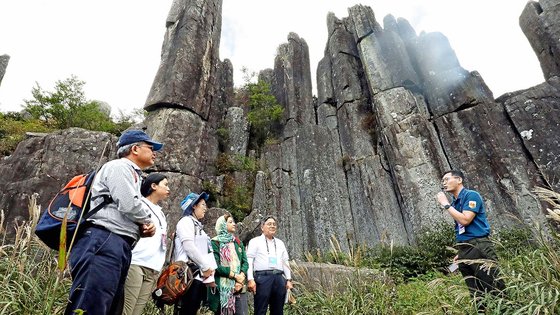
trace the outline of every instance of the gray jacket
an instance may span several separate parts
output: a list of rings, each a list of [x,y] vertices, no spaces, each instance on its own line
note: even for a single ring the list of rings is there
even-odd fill
[[[105,206],[91,217],[87,220],[104,227],[111,232],[138,240],[140,237],[140,225],[151,221],[149,212],[142,206],[140,188],[142,180],[140,168],[130,160],[126,158],[122,158],[108,162],[100,169],[95,178],[92,186],[91,201],[91,209],[103,201],[102,195],[111,195],[113,202]]]

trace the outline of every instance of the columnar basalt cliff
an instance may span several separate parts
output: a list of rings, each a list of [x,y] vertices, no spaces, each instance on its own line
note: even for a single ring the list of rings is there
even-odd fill
[[[417,33],[405,19],[386,16],[381,26],[370,7],[359,5],[348,8],[348,16],[341,19],[332,14],[327,16],[328,36],[324,55],[316,70],[318,96],[313,97],[307,41],[293,33],[287,34],[287,42],[279,46],[273,69],[262,70],[258,79],[270,84],[272,93],[285,110],[278,138],[257,152],[250,150],[250,131],[245,108],[234,102],[233,66],[229,60],[220,61],[218,51],[221,28],[221,0],[175,0],[169,13],[161,63],[144,108],[151,112],[142,124],[151,136],[165,143],[165,147],[151,171],[163,172],[169,175],[172,194],[164,206],[172,227],[179,217],[179,202],[188,191],[214,187],[213,195],[219,201],[226,194],[228,185],[253,183],[252,210],[242,223],[241,237],[245,240],[259,232],[258,219],[267,213],[277,215],[280,222],[279,237],[285,240],[292,257],[301,258],[307,252],[330,251],[333,238],[343,251],[358,245],[372,246],[381,242],[412,244],[423,230],[453,222],[436,205],[434,197],[439,190],[442,172],[452,168],[465,170],[467,186],[480,191],[485,198],[491,224],[495,228],[545,222],[543,206],[532,191],[535,186],[547,186],[560,190],[560,114],[560,90],[558,41],[560,0],[527,3],[519,21],[541,63],[546,81],[537,86],[503,95],[496,100],[478,72],[464,70],[443,33]],[[115,137],[72,129],[52,135],[36,137],[23,142],[12,156],[0,162],[0,170],[15,177],[15,183],[2,182],[0,207],[9,210],[8,220],[25,213],[25,198],[32,190],[39,193],[42,205],[59,188],[61,180],[46,179],[51,173],[65,179],[77,171],[57,162],[78,155],[108,139],[114,145]],[[225,177],[218,165],[222,155],[258,157],[260,167],[253,179],[239,170]],[[71,137],[82,139],[82,146],[77,148]],[[212,218],[207,220],[208,230],[213,228]],[[88,160],[93,164],[97,149]]]

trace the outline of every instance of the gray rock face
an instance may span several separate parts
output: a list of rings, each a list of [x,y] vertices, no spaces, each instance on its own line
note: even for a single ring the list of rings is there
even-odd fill
[[[538,2],[528,1],[519,19],[519,23],[522,30],[528,39],[540,63],[543,74],[546,80],[550,79],[551,77],[560,75],[560,44],[558,40],[560,37],[560,26],[558,22],[560,19],[560,6],[557,0],[547,0]]]
[[[73,176],[85,173],[95,168],[108,160],[116,158],[116,137],[107,133],[87,131],[79,128],[71,128],[66,130],[44,135],[39,135],[26,139],[20,143],[14,153],[0,162],[0,172],[7,179],[0,182],[0,209],[6,210],[6,222],[11,223],[14,219],[21,220],[28,220],[28,204],[29,198],[34,192],[39,194],[37,201],[42,210],[46,209],[51,199]]]
[[[245,156],[247,151],[249,135],[249,124],[245,116],[242,108],[235,107],[228,108],[224,122],[224,128],[228,131],[227,140],[227,144],[225,150],[226,153],[230,153]]]
[[[152,133],[153,138],[164,143],[164,148],[157,159],[153,169],[159,171],[175,172],[200,178],[202,178],[210,174],[214,174],[215,161],[218,154],[218,142],[215,129],[209,127],[207,123],[194,113],[187,110],[174,108],[164,108],[153,111],[145,120],[144,123],[148,127],[148,131]]]
[[[423,113],[425,106],[422,98],[417,99],[408,91],[401,87],[376,94],[374,99],[376,115],[381,129],[383,147],[387,156],[397,190],[405,224],[411,235],[419,235],[424,230],[435,226],[440,222],[452,222],[449,216],[444,214],[434,206],[434,196],[439,192],[441,172],[450,169],[439,142],[437,133],[434,127]]]
[[[384,29],[378,24],[371,8],[360,5],[356,5],[349,9],[349,15],[350,31],[353,33],[354,41],[357,45],[369,85],[373,94],[395,87],[401,86],[406,82],[419,82],[417,75],[412,66],[405,44],[396,31],[396,22],[392,19],[387,19],[386,23],[392,26]]]
[[[1,83],[6,71],[10,57],[10,56],[5,54],[0,56],[0,85]]]
[[[502,106],[496,103],[488,103],[444,116],[435,121],[445,152],[450,164],[454,168],[461,168],[467,175],[465,182],[467,187],[477,190],[483,195],[488,211],[488,216],[494,228],[518,225],[520,220],[529,226],[534,222],[543,222],[542,208],[536,197],[531,191],[535,185],[543,185],[535,166],[525,152],[519,135],[510,124]]]
[[[144,108],[148,110],[163,106],[170,107],[180,107],[189,109],[208,120],[211,98],[215,92],[216,86],[216,72],[221,29],[221,0],[179,0],[174,1],[167,20],[167,29],[162,49],[161,63],[155,78]]]
[[[295,119],[299,124],[310,123],[315,123],[315,118],[312,103],[311,82],[311,78],[309,62],[309,50],[306,42],[293,32],[288,35],[288,43],[282,45],[278,48],[276,57],[272,87],[272,92],[279,103],[285,106],[285,114],[286,120]]]
[[[560,140],[560,136],[558,130],[560,130],[560,81],[559,77],[553,77],[544,83],[511,96],[505,96],[499,100],[504,104],[510,119],[513,123],[516,132],[522,140],[523,146],[528,152],[530,156],[530,160],[535,164],[539,172],[543,177],[548,185],[556,191],[560,191]]]

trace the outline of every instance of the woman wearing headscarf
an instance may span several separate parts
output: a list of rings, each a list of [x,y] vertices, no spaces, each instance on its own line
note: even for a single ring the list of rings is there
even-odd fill
[[[239,239],[232,234],[236,231],[236,224],[231,214],[227,213],[217,219],[215,227],[217,236],[213,238],[211,242],[217,266],[215,277],[217,287],[208,289],[208,300],[210,308],[215,314],[228,315],[233,314],[240,315],[244,315],[248,314],[246,290],[244,287],[248,266],[247,258],[243,244]]]
[[[165,261],[167,234],[167,221],[162,209],[158,204],[169,196],[170,190],[168,186],[168,181],[166,176],[160,173],[152,173],[144,179],[141,186],[142,202],[142,206],[146,208],[156,226],[156,233],[151,237],[141,238],[132,251],[132,256],[131,263],[125,283],[124,306],[123,315],[140,315],[142,312],[147,302],[151,297],[151,293],[154,289],[160,272]]]
[[[198,310],[201,306],[201,302],[206,299],[206,287],[203,281],[211,276],[214,272],[215,263],[211,258],[211,248],[209,247],[210,239],[204,231],[203,226],[201,222],[207,210],[206,202],[210,196],[205,192],[199,194],[193,193],[189,193],[181,203],[181,208],[183,212],[183,216],[177,224],[174,242],[174,256],[173,261],[192,261],[197,265],[201,274],[196,276],[190,287],[175,306],[174,311],[174,315],[196,315]]]

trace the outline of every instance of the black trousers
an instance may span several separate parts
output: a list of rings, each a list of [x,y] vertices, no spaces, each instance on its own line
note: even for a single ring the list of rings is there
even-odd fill
[[[473,239],[457,244],[458,252],[458,259],[468,261],[459,263],[459,269],[467,285],[470,292],[473,297],[479,296],[486,293],[499,294],[505,289],[505,285],[502,279],[499,278],[499,269],[497,266],[497,256],[492,243],[487,237]],[[469,260],[485,260],[490,263],[480,262],[469,262]]]
[[[200,307],[202,302],[206,300],[206,296],[207,290],[205,284],[201,281],[195,279],[189,288],[177,303],[174,308],[174,315],[196,315]]]
[[[259,274],[255,273],[256,291],[254,298],[254,315],[266,315],[268,306],[270,305],[270,315],[282,315],[285,299],[287,293],[286,284],[286,280],[282,274]]]

